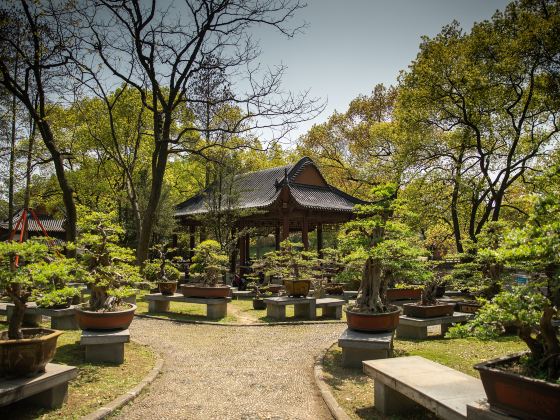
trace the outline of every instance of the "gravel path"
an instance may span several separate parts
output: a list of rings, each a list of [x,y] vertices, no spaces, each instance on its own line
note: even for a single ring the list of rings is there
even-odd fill
[[[161,374],[146,391],[119,413],[120,418],[131,419],[331,419],[330,414],[319,394],[313,379],[314,359],[336,339],[345,328],[345,324],[248,327],[231,327],[184,324],[166,321],[143,319],[135,319],[131,327],[131,333],[134,339],[151,346],[166,360]]]

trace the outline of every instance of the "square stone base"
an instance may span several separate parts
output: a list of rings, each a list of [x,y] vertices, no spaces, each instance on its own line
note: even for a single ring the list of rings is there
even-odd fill
[[[51,328],[61,330],[75,330],[80,329],[75,315],[71,314],[73,315],[56,317],[51,317]]]
[[[392,351],[389,349],[370,349],[354,348],[342,347],[342,360],[343,366],[348,367],[352,367],[361,368],[363,360],[370,360],[386,358],[390,357],[392,355]]]
[[[355,367],[362,368],[362,361],[386,358],[392,356],[393,342],[393,332],[375,333],[369,333],[359,332],[347,329],[339,336],[338,346],[342,348],[343,366],[348,367]]]
[[[80,342],[81,345],[85,346],[85,358],[87,362],[104,362],[120,364],[124,363],[124,343],[129,342],[130,336],[129,330],[105,331],[83,331]]]

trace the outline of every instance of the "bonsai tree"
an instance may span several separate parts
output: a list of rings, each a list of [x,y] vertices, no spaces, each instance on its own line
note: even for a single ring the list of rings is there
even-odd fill
[[[267,253],[264,257],[267,274],[277,276],[287,280],[311,280],[317,277],[320,273],[319,269],[320,261],[317,256],[317,253],[312,251],[303,251],[303,243],[293,243],[288,240],[285,240],[280,243],[280,250]]]
[[[197,245],[194,249],[193,263],[190,268],[190,272],[193,279],[204,286],[213,287],[222,281],[224,272],[226,271],[229,258],[221,251],[220,245],[217,241],[211,240],[206,240]]]
[[[353,260],[362,261],[362,278],[355,305],[349,308],[352,312],[373,313],[387,312],[386,292],[389,285],[395,283],[397,279],[404,280],[412,279],[423,283],[430,274],[425,263],[418,258],[427,252],[421,247],[419,239],[394,215],[396,186],[389,184],[377,188],[373,191],[376,202],[356,207],[356,219],[347,223],[343,227],[339,236],[341,250],[352,255]]]
[[[545,296],[533,287],[527,286],[519,286],[510,291],[501,292],[479,310],[475,318],[466,324],[453,327],[448,332],[447,337],[458,337],[473,336],[483,339],[491,339],[503,333],[506,327],[515,327],[518,335],[526,344],[530,352],[529,358],[524,361],[523,365],[529,376],[539,377],[544,375],[549,381],[556,382],[560,377],[560,343],[551,322],[553,317],[558,315],[558,311]]]
[[[52,282],[55,278],[59,287],[68,279],[73,268],[73,260],[61,257],[57,258],[45,243],[33,239],[22,243],[10,242],[0,242],[0,287],[14,304],[14,311],[9,324],[8,339],[22,339],[23,335],[21,328],[26,307],[26,304],[32,295],[41,291],[48,291],[54,288]]]
[[[87,273],[85,280],[90,284],[91,290],[88,311],[113,311],[118,310],[122,303],[122,299],[133,293],[129,286],[140,281],[139,268],[133,265],[135,259],[133,250],[118,245],[119,238],[123,233],[123,229],[114,222],[115,218],[114,211],[108,214],[99,212],[89,212],[82,216],[79,223],[80,235],[78,242],[78,259]]]
[[[481,233],[477,237],[477,242],[465,241],[464,246],[465,252],[459,255],[460,263],[455,266],[451,274],[451,279],[455,286],[462,290],[466,290],[486,299],[490,299],[502,290],[503,283],[505,279],[505,266],[504,255],[500,249],[504,242],[506,233],[508,232],[508,225],[504,222],[488,222]]]
[[[180,272],[171,262],[168,258],[168,254],[174,251],[174,249],[168,249],[164,244],[157,244],[150,249],[155,253],[155,258],[144,264],[143,273],[147,280],[151,282],[155,282],[178,281],[180,277]]]

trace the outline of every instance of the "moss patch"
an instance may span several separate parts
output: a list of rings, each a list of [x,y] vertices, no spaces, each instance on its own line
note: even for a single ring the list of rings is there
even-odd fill
[[[105,363],[93,364],[84,362],[84,349],[79,344],[81,331],[66,331],[58,338],[57,351],[53,363],[67,364],[78,367],[78,377],[69,383],[68,400],[60,409],[50,410],[34,407],[22,401],[0,409],[0,418],[8,419],[12,418],[25,419],[39,418],[44,419],[74,419],[90,413],[123,394],[138,384],[148,373],[154,367],[156,356],[148,347],[133,343],[125,343],[125,362],[121,365],[117,365]]]
[[[473,369],[473,365],[479,362],[512,353],[524,350],[526,345],[516,337],[507,336],[491,341],[483,341],[475,339],[442,339],[418,340],[394,340],[394,357],[417,355],[421,356],[478,378],[478,372]],[[325,381],[330,387],[332,393],[339,404],[352,419],[385,419],[386,417],[377,412],[373,407],[373,381],[358,368],[342,368],[342,350],[335,344],[327,353],[324,360]],[[420,408],[416,415],[403,417],[407,419],[436,419],[433,414]],[[392,419],[399,419],[393,415]]]

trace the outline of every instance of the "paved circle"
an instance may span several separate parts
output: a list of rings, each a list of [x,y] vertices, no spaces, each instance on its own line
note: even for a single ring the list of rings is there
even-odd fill
[[[151,346],[164,358],[165,364],[161,374],[144,393],[121,411],[119,417],[125,419],[297,419],[331,419],[330,414],[314,383],[313,374],[314,361],[346,328],[345,324],[323,324],[259,327],[231,327],[187,324],[147,319],[136,319],[131,326],[131,334],[134,339]]]

